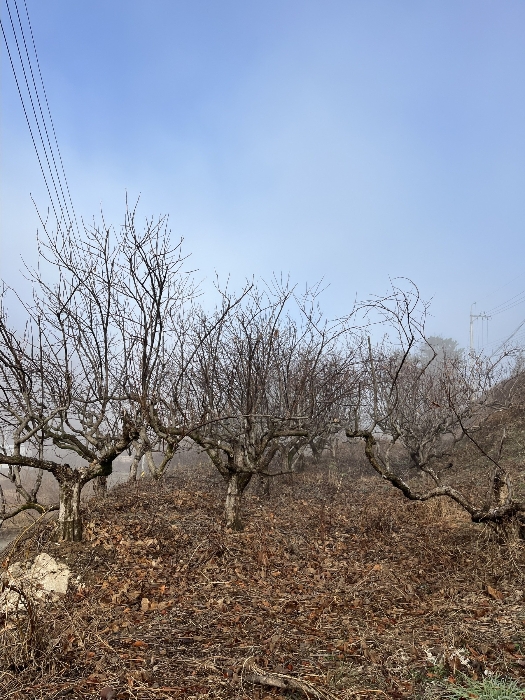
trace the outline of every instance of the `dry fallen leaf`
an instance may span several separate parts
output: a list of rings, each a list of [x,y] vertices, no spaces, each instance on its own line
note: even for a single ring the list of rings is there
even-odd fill
[[[116,690],[110,687],[104,687],[100,692],[100,696],[102,700],[114,700],[115,697],[116,699],[117,692]]]
[[[277,503],[256,498],[248,503],[251,518],[257,514],[256,527],[248,524],[243,534],[227,535],[221,525],[213,525],[223,503],[203,493],[189,494],[175,538],[166,521],[174,502],[170,489],[155,491],[134,485],[114,496],[118,514],[104,504],[93,506],[97,524],[106,518],[130,540],[115,559],[115,568],[109,571],[104,561],[95,562],[88,595],[60,612],[61,643],[71,664],[67,680],[84,688],[86,697],[114,700],[123,696],[192,697],[219,685],[225,700],[241,692],[235,682],[243,681],[249,693],[247,670],[239,663],[256,648],[264,679],[274,680],[288,674],[333,698],[357,682],[362,695],[386,698],[385,688],[397,697],[417,694],[410,686],[414,668],[425,678],[441,682],[434,667],[445,664],[452,649],[438,643],[450,632],[460,638],[473,670],[479,674],[485,666],[494,672],[504,672],[507,663],[524,672],[525,661],[511,645],[512,637],[501,638],[500,626],[525,630],[519,578],[504,552],[495,551],[501,576],[490,586],[477,587],[487,564],[479,557],[477,532],[467,537],[462,525],[458,530],[453,513],[444,520],[431,521],[425,507],[415,508],[387,495],[358,495],[350,487],[346,497],[344,482],[319,537],[318,506],[300,507],[290,494]],[[137,544],[139,530],[144,543],[146,526],[162,547],[154,574],[143,544]],[[66,679],[50,672],[38,694],[50,698]],[[274,508],[279,529],[267,531],[261,525],[268,510]],[[398,534],[374,526],[386,513],[395,520]],[[20,697],[35,697],[35,689],[25,690],[26,676],[20,673]],[[100,689],[114,681],[116,695],[100,696]],[[316,497],[317,474],[303,486]],[[449,552],[457,546],[467,549],[467,556],[451,557]],[[261,696],[278,697],[260,683]],[[190,669],[178,660],[198,658]],[[308,687],[312,700],[318,696]],[[160,614],[173,609],[173,616]]]
[[[489,585],[487,587],[487,591],[490,596],[496,600],[502,600],[504,597],[503,593],[494,588]]]

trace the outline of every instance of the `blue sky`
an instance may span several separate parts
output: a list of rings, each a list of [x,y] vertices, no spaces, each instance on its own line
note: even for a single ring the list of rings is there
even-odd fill
[[[27,0],[46,88],[77,215],[90,219],[103,208],[107,220],[122,222],[126,191],[132,200],[141,194],[140,217],[169,213],[174,238],[182,237],[200,276],[210,281],[215,272],[239,285],[245,277],[288,273],[300,286],[323,278],[328,285],[323,304],[329,317],[344,314],[357,298],[386,292],[391,277],[405,276],[414,280],[425,298],[433,298],[429,332],[453,337],[467,345],[471,303],[487,312],[518,294],[514,307],[495,315],[489,323],[489,343],[510,334],[525,316],[525,229],[525,3],[500,0],[379,1],[239,0]],[[39,224],[29,193],[43,210],[49,205],[5,50],[2,46],[0,149],[0,275],[15,287],[24,285],[20,259],[35,260],[35,235]],[[2,22],[6,22],[5,0],[1,2]]]

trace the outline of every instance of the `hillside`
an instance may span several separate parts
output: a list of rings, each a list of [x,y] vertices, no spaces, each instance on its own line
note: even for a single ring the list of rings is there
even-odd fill
[[[525,552],[519,547],[510,551],[494,544],[486,530],[470,524],[458,511],[445,505],[409,503],[377,481],[352,479],[346,472],[329,478],[311,473],[297,476],[269,500],[250,493],[245,503],[245,531],[231,534],[221,526],[222,503],[215,476],[205,472],[173,478],[160,485],[117,486],[103,503],[87,503],[85,545],[55,545],[52,522],[11,553],[11,559],[30,559],[43,550],[72,568],[71,586],[65,598],[38,609],[41,654],[24,668],[5,668],[0,673],[1,697],[10,699],[97,698],[104,687],[114,688],[119,699],[303,697],[301,691],[265,686],[262,681],[277,682],[280,673],[307,684],[311,698],[385,698],[439,697],[430,693],[458,669],[479,677],[485,670],[519,678],[525,676],[525,612],[523,601]]]

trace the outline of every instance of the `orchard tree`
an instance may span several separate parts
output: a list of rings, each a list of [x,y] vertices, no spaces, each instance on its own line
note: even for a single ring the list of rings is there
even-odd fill
[[[486,449],[476,437],[484,423],[496,408],[495,396],[501,393],[501,386],[509,381],[507,355],[496,358],[467,358],[453,347],[449,355],[445,347],[438,348],[425,338],[426,305],[422,304],[416,287],[406,290],[395,286],[391,296],[372,302],[367,312],[376,311],[389,329],[391,335],[374,346],[369,339],[362,345],[361,380],[358,392],[352,391],[354,405],[352,419],[347,421],[346,434],[348,438],[363,440],[368,461],[375,470],[411,500],[425,501],[437,497],[449,497],[468,512],[473,522],[488,523],[501,532],[518,531],[525,509],[525,505],[515,499],[510,473],[502,464],[503,434],[492,448]],[[482,491],[462,484],[452,462],[458,453],[459,442],[469,442],[485,459],[484,474],[478,474],[477,482],[487,484]],[[399,452],[406,455],[405,470],[399,468]]]
[[[157,360],[162,335],[154,301],[147,294],[149,276],[157,274],[159,260],[168,260],[165,274],[172,288],[184,295],[186,287],[178,284],[183,262],[179,245],[173,249],[163,220],[147,222],[143,231],[138,233],[135,226],[135,212],[128,210],[123,228],[116,232],[106,225],[86,227],[82,237],[73,234],[48,236],[41,240],[39,249],[41,264],[32,274],[33,300],[23,305],[28,323],[23,334],[9,326],[5,307],[0,322],[2,327],[0,337],[3,369],[0,420],[4,441],[0,453],[0,463],[18,468],[26,466],[50,472],[59,483],[59,532],[61,539],[79,541],[82,537],[80,498],[84,485],[98,478],[102,485],[111,473],[114,460],[138,438],[143,422],[140,407],[133,394],[142,375],[145,356],[151,369]],[[142,296],[129,293],[130,270],[143,285]],[[44,448],[40,456],[34,448],[38,437],[43,440]],[[41,271],[50,267],[50,281]],[[70,464],[72,454],[80,466]]]
[[[26,350],[33,342],[28,327],[21,333],[16,333],[9,327],[5,299],[7,290],[3,287],[0,298],[0,451],[17,457],[24,456],[36,456],[41,460],[43,456],[43,442],[42,421],[52,416],[48,413],[43,417],[43,402],[36,406],[36,412],[29,416],[30,396],[40,393],[41,400],[44,395],[44,371],[38,356],[26,356]],[[43,469],[37,469],[31,478],[27,474],[23,475],[23,467],[19,464],[13,463],[3,468],[0,474],[4,483],[9,482],[9,491],[14,491],[15,501],[10,503],[0,480],[0,526],[7,520],[15,517],[23,511],[34,510],[41,515],[58,507],[42,504],[37,500],[43,476]]]
[[[216,324],[214,318],[203,317],[197,331],[199,351],[195,355],[190,375],[194,406],[193,410],[200,423],[191,433],[191,437],[208,455],[226,482],[225,520],[228,528],[242,529],[241,510],[242,496],[254,475],[273,476],[276,472],[270,466],[278,453],[288,455],[283,470],[288,474],[294,459],[308,443],[310,435],[329,414],[338,385],[330,355],[339,331],[327,325],[311,311],[304,313],[304,304],[296,304],[292,287],[277,285],[261,289],[254,285],[220,324]]]

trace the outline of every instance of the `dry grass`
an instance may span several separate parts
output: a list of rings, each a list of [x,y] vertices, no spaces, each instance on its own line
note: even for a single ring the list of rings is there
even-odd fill
[[[120,699],[309,697],[340,698],[422,698],[430,683],[461,671],[480,678],[487,671],[521,679],[525,671],[524,548],[498,547],[487,530],[471,524],[456,507],[440,502],[426,504],[408,503],[381,482],[334,473],[324,476],[305,473],[286,485],[273,486],[271,500],[260,498],[256,489],[247,496],[244,513],[246,527],[243,533],[227,532],[221,524],[222,500],[218,478],[203,471],[158,485],[146,483],[115,488],[104,503],[89,502],[86,513],[86,543],[82,545],[55,545],[53,525],[48,523],[15,554],[29,559],[42,550],[68,563],[73,572],[71,591],[60,603],[49,603],[37,611],[46,633],[36,658],[5,666],[0,673],[0,696],[6,699],[97,698],[105,685],[115,688]],[[264,679],[292,678],[285,688],[261,684]]]

